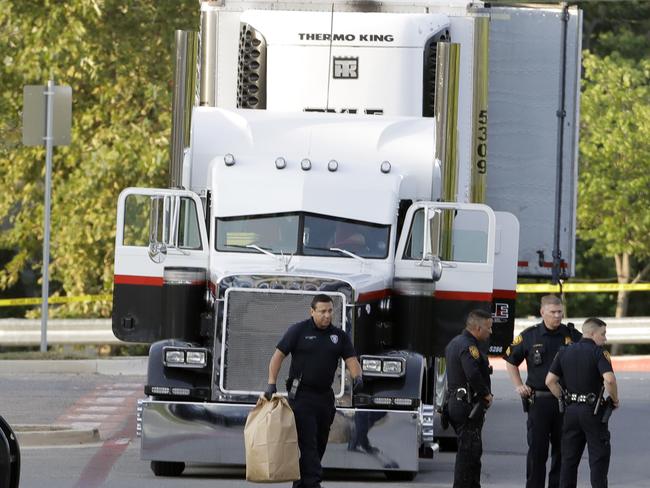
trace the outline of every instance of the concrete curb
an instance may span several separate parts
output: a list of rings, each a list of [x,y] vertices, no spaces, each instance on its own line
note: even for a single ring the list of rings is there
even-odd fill
[[[0,374],[90,374],[113,375],[134,375],[145,376],[147,372],[147,357],[126,357],[124,358],[98,359],[96,360],[0,360]]]
[[[63,445],[73,445],[91,443],[96,443],[101,441],[98,428],[80,429],[76,429],[66,425],[14,425],[13,430],[21,447],[37,447]]]

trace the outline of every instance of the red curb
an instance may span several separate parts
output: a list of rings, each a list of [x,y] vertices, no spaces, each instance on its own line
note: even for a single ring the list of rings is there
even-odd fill
[[[650,356],[617,356],[612,358],[612,365],[615,373],[618,372],[650,372]],[[505,361],[502,357],[490,357],[490,363],[495,371],[506,371]],[[525,370],[526,366],[525,362],[520,365],[520,370]]]

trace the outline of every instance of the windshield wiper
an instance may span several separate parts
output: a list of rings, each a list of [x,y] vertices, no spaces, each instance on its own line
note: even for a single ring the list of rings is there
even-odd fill
[[[236,246],[241,247],[252,249],[269,256],[276,260],[280,266],[284,268],[284,272],[288,272],[289,266],[294,254],[286,255],[283,250],[280,250],[279,256],[259,246],[252,244],[244,246]]]
[[[345,249],[334,247],[328,249],[332,251],[338,252],[353,258],[360,261],[361,262],[365,262],[365,258],[362,257],[352,252]]]
[[[273,253],[259,246],[252,244],[250,244],[245,246],[240,246],[246,248],[253,249],[259,252],[270,256],[274,258],[274,259],[278,257]]]
[[[362,262],[366,262],[366,259],[352,252],[345,249],[334,247],[330,248],[322,247],[317,247],[313,246],[303,245],[303,249],[309,249],[323,251],[336,252],[353,258]]]

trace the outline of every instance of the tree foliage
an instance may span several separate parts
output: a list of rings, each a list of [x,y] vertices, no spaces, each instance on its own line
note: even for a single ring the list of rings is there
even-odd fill
[[[612,255],[626,253],[643,258],[650,256],[650,210],[650,104],[650,62],[643,60],[637,63],[614,54],[601,58],[587,53],[584,57],[585,76],[581,107],[581,154],[580,207],[579,218],[581,235],[594,240],[594,251]]]
[[[582,238],[591,240],[593,252],[613,257],[616,262],[618,281],[624,283],[641,280],[648,271],[646,264],[650,258],[650,154],[650,61],[643,59],[638,61],[624,57],[616,51],[602,58],[586,52],[583,59],[585,71],[581,108],[581,140],[580,144],[581,166],[578,219],[579,231]],[[626,312],[627,294],[619,294],[617,316]]]
[[[45,84],[51,75],[57,84],[71,85],[73,94],[72,145],[55,148],[53,167],[51,242],[51,276],[54,289],[69,295],[104,293],[112,288],[116,201],[120,191],[129,186],[166,186],[170,120],[173,41],[175,29],[197,29],[199,9],[196,0],[86,0],[50,1],[2,0],[0,11],[0,131],[0,224],[0,249],[10,250],[14,255],[0,271],[0,290],[16,283],[22,271],[31,269],[40,274],[43,231],[44,149],[22,147],[20,139],[23,84]],[[91,303],[69,308],[67,313],[110,313],[109,304]]]

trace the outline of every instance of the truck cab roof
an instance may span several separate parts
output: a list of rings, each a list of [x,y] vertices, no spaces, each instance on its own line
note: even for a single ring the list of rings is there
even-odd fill
[[[303,211],[382,224],[391,224],[395,218],[396,202],[401,199],[429,199],[438,197],[440,187],[432,189],[432,180],[439,183],[439,166],[434,159],[435,122],[433,118],[369,116],[321,113],[281,113],[256,110],[230,110],[203,107],[194,109],[190,165],[186,170],[185,180],[192,191],[212,190],[214,215],[220,217],[240,216],[264,213]]]

